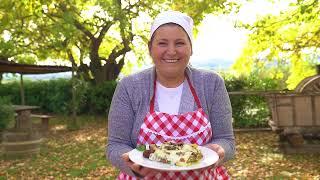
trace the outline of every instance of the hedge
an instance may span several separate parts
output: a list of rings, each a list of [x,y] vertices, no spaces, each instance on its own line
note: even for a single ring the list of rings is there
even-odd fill
[[[40,106],[42,111],[50,113],[67,114],[72,111],[72,81],[68,79],[55,79],[53,80],[42,81],[42,80],[36,81],[24,80],[25,104]],[[89,83],[78,80],[75,83],[76,104],[78,113],[83,114],[93,113],[96,114],[105,114],[106,110],[109,108],[112,96],[114,92],[116,85],[115,81],[106,82],[100,85],[92,85]],[[17,81],[4,84],[0,85],[0,97],[5,97],[10,100],[11,104],[21,104],[20,89],[20,85]]]
[[[74,88],[76,99],[75,105],[72,104],[72,81],[68,79],[54,79],[56,80],[40,81],[25,81],[24,85],[25,91],[26,104],[40,106],[43,111],[51,113],[67,114],[72,111],[72,107],[76,107],[77,114],[96,114],[104,115],[109,108],[116,85],[116,81],[112,81],[106,82],[100,85],[95,85],[79,80],[74,81]],[[233,113],[234,127],[266,127],[270,113],[264,98],[259,96],[249,96],[230,96]],[[246,77],[237,78],[229,75],[223,74],[226,86],[228,91],[268,90],[276,89],[277,85],[273,79],[269,78],[261,78],[258,76],[253,75]],[[5,97],[11,100],[11,103],[16,104],[20,104],[20,91],[18,82],[9,82],[11,83],[2,84],[0,88],[0,97]]]

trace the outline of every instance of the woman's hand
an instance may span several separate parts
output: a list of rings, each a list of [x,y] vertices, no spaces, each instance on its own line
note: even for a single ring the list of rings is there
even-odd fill
[[[216,167],[222,164],[225,154],[225,151],[220,145],[216,144],[208,144],[204,146],[208,148],[209,148],[217,153],[219,157],[219,159],[214,165],[214,167]]]
[[[133,171],[137,174],[141,176],[141,177],[138,178],[148,178],[152,177],[158,173],[160,171],[158,171],[154,169],[149,168],[141,166],[133,162],[129,159],[129,157],[128,153],[125,153],[121,156],[124,161],[125,161],[126,165],[130,167],[132,171]]]

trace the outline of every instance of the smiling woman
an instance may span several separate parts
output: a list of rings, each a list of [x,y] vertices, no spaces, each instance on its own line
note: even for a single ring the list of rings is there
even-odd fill
[[[192,53],[192,39],[193,20],[188,16],[178,11],[167,11],[159,14],[155,19],[151,27],[150,39],[148,45],[150,54],[155,66],[122,79],[118,84],[112,100],[108,118],[108,127],[109,133],[107,149],[108,158],[121,172],[117,179],[135,179],[143,177],[147,179],[181,179],[228,179],[228,174],[222,163],[232,158],[235,152],[235,145],[231,119],[231,107],[230,102],[223,79],[216,73],[199,70],[188,66],[189,60]],[[174,172],[158,170],[134,162],[129,159],[129,152],[139,145],[156,144],[161,144],[168,142],[188,144],[195,144],[202,146],[218,153],[219,159],[215,164],[199,169],[192,169]]]
[[[153,35],[149,44],[149,48],[150,54],[156,67],[158,81],[163,85],[170,88],[174,88],[180,85],[184,80],[184,72],[186,67],[189,62],[189,59],[192,53],[191,43],[190,39],[183,29],[183,28],[173,23],[168,24],[164,25],[156,31]]]

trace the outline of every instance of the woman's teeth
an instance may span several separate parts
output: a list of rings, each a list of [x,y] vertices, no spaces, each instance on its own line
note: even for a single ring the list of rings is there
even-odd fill
[[[164,59],[165,62],[169,63],[173,63],[178,62],[178,59]]]

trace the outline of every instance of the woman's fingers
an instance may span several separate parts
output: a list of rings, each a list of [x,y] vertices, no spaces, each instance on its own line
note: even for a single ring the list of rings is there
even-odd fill
[[[225,152],[224,150],[220,145],[216,144],[208,144],[207,147],[208,147],[216,152],[218,153],[216,154],[218,154],[220,159],[223,159],[225,154]]]
[[[145,177],[152,177],[158,173],[159,172],[153,169],[141,166],[140,165],[133,162],[129,159],[129,157],[128,153],[124,153],[121,157],[126,164],[128,166],[136,173],[137,173],[142,176]]]
[[[126,165],[130,167],[133,171],[138,172],[140,168],[140,165],[133,163],[129,158],[129,157],[128,153],[124,153],[121,157],[126,164]]]
[[[220,145],[216,144],[207,144],[206,146],[211,149],[215,151],[218,155],[219,156],[219,160],[215,163],[213,167],[216,167],[220,165],[223,160],[225,155],[225,151],[224,150]]]
[[[159,172],[153,169],[141,166],[137,164],[133,163],[133,166],[132,164],[131,169],[140,175],[144,177],[152,177],[156,175]]]
[[[127,153],[125,153],[121,155],[121,157],[125,162],[130,161],[129,156],[129,154]]]
[[[131,169],[131,167],[133,164],[133,163],[129,158],[129,157],[128,153],[125,153],[121,155],[122,160],[126,163],[126,165],[130,167]]]
[[[142,175],[141,170],[142,168],[143,167],[137,164],[133,163],[131,167],[132,170]]]
[[[150,177],[148,178],[155,176],[158,172],[159,171],[150,168],[144,167],[142,168],[141,169],[141,174],[146,177]]]

